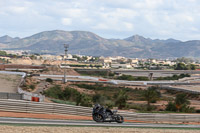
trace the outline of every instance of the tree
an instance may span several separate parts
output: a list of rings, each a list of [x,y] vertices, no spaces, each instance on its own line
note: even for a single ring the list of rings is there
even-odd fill
[[[4,51],[0,51],[0,55],[2,56],[6,56],[8,54]]]
[[[196,70],[196,66],[194,64],[190,64],[190,69],[192,70]]]
[[[185,64],[183,63],[179,63],[175,66],[175,70],[187,70],[187,68]]]
[[[180,111],[185,105],[189,105],[190,103],[187,98],[186,94],[179,94],[177,95],[176,96],[175,103],[177,111],[180,112]]]
[[[194,60],[190,58],[180,57],[182,58],[178,58],[177,57],[176,62],[181,63],[185,63],[186,64],[194,62]]]
[[[166,108],[167,111],[171,111],[184,112],[188,113],[190,112],[194,112],[194,108],[190,107],[189,104],[190,106],[190,102],[187,98],[187,95],[182,93],[177,95],[176,96],[176,97],[174,101],[175,102],[168,102],[168,104]]]
[[[117,93],[116,98],[115,105],[118,106],[119,109],[121,109],[125,107],[126,107],[126,102],[128,98],[127,93],[126,95],[126,91],[122,90],[120,90],[118,94]]]
[[[166,111],[176,111],[176,109],[177,111],[176,106],[173,102],[169,101],[166,108]]]
[[[152,86],[154,87],[149,87],[148,89],[144,91],[143,96],[144,98],[147,102],[147,110],[150,111],[151,110],[151,106],[150,103],[152,102],[156,102],[158,99],[160,94],[161,93],[157,91],[157,87],[156,87]]]

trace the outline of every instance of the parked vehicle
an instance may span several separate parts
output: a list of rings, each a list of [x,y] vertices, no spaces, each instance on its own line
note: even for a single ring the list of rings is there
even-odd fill
[[[123,123],[124,121],[124,120],[123,116],[122,116],[118,114],[116,114],[117,112],[117,110],[113,111],[109,110],[111,109],[105,108],[102,106],[98,104],[96,104],[93,108],[92,116],[94,121],[99,122],[112,122]]]

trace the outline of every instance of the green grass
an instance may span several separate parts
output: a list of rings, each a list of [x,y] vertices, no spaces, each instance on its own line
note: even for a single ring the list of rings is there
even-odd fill
[[[51,99],[52,102],[62,104],[75,105],[77,104],[75,102],[67,101],[60,100],[56,99]]]
[[[182,114],[180,113],[185,114],[185,112],[180,112],[166,111],[137,111],[137,113],[162,113],[160,114],[165,113],[177,113],[175,114],[179,113]]]
[[[94,127],[99,128],[97,127],[104,128],[115,128],[117,127],[108,126],[104,127],[106,126],[94,126],[90,125],[92,126],[75,125],[60,125],[44,124],[8,124],[0,123],[0,125],[15,126],[29,126],[36,127],[40,126],[49,127]],[[186,128],[180,127],[182,128],[173,127],[167,128],[169,127],[128,127],[118,126],[118,128],[132,128],[147,129],[166,129],[181,130],[200,130],[200,128]],[[168,124],[171,125],[185,125],[183,124]]]

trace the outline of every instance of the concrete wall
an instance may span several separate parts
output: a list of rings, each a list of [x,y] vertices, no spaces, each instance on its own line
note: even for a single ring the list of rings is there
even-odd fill
[[[23,98],[23,94],[14,93],[10,93],[2,92],[0,94],[0,99],[11,99],[22,100]]]

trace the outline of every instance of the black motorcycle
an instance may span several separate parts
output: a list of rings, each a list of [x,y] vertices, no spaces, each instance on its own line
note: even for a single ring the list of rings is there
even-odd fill
[[[106,108],[105,108],[102,106],[98,104],[96,104],[93,108],[93,114],[92,112],[93,119],[94,121],[99,122],[112,122],[123,123],[124,121],[124,119],[121,115],[117,114],[116,115],[117,111],[111,111],[110,109]]]

